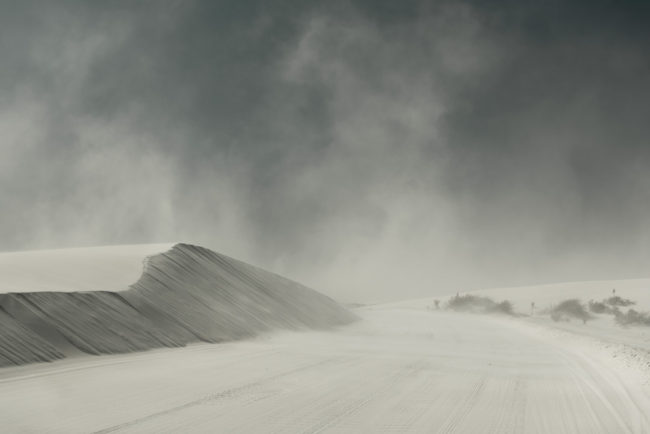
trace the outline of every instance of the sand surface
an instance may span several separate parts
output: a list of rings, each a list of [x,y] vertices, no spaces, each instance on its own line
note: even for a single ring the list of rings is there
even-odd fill
[[[6,432],[125,432],[141,433],[190,432],[295,433],[299,432],[376,433],[384,432],[495,433],[641,433],[650,431],[647,410],[650,406],[646,375],[587,338],[557,332],[521,321],[485,316],[377,306],[358,310],[364,321],[329,332],[287,332],[241,342],[216,345],[201,344],[184,348],[156,350],[137,354],[78,358],[0,370],[0,419]]]
[[[148,245],[0,254],[0,349],[8,364],[29,364],[0,368],[0,431],[13,433],[162,432],[310,433],[321,432],[352,433],[410,432],[469,433],[650,433],[650,340],[647,327],[619,327],[609,315],[598,315],[591,321],[554,322],[546,315],[529,312],[533,300],[539,310],[568,298],[599,300],[610,296],[613,287],[621,297],[635,300],[638,311],[650,310],[650,280],[576,283],[487,290],[474,293],[512,302],[520,317],[453,313],[432,309],[434,297],[356,308],[361,321],[346,325],[355,318],[331,300],[289,280],[197,246]],[[89,357],[84,351],[104,355]],[[49,363],[29,363],[57,359]]]

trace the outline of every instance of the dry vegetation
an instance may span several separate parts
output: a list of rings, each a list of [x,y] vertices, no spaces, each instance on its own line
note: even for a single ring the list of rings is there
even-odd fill
[[[479,313],[497,313],[510,315],[514,314],[511,302],[507,301],[496,302],[489,298],[471,295],[465,295],[461,296],[457,295],[448,301],[446,308],[456,311]]]
[[[590,300],[586,306],[579,300],[575,299],[566,300],[562,302],[548,311],[551,317],[555,321],[568,321],[571,319],[579,319],[586,323],[589,320],[594,318],[594,314],[599,315],[613,315],[617,324],[625,326],[636,325],[650,326],[650,313],[646,312],[640,312],[630,308],[624,313],[621,308],[637,305],[635,301],[617,296],[613,296],[600,301]]]
[[[577,319],[582,320],[584,324],[593,317],[587,310],[583,304],[577,299],[569,299],[560,303],[550,311],[550,315],[553,321],[566,321],[572,319]]]

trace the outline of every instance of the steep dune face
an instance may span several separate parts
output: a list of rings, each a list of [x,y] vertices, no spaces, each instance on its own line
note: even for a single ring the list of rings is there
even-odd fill
[[[2,310],[0,310],[0,366],[15,365],[37,362],[50,361],[62,358],[65,356],[53,346]]]
[[[201,247],[178,243],[169,251],[147,258],[141,278],[127,290],[118,292],[103,291],[73,292],[29,292],[0,294],[0,365],[22,364],[39,361],[51,361],[76,352],[99,354],[139,351],[152,348],[181,346],[197,341],[216,342],[245,338],[272,329],[326,328],[353,322],[356,317],[329,298],[292,281]]]

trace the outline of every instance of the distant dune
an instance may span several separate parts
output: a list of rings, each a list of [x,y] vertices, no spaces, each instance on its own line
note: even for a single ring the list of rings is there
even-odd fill
[[[275,329],[327,328],[352,322],[357,317],[329,298],[295,282],[204,248],[186,244],[173,245],[127,246],[0,254],[0,326],[0,366],[55,360],[74,353],[103,354],[139,351],[153,348],[182,346],[194,342],[219,342],[250,337],[265,331]],[[138,268],[140,279],[133,275]]]
[[[531,313],[531,303],[535,304],[536,311],[547,309],[567,299],[578,299],[585,303],[591,300],[599,301],[615,295],[635,302],[634,308],[643,311],[650,311],[650,279],[628,279],[626,280],[614,280],[570,282],[515,287],[495,288],[467,291],[457,291],[459,295],[472,295],[491,298],[496,301],[508,300],[512,303],[515,313]],[[438,296],[379,304],[378,307],[424,309],[433,307],[436,299],[440,301],[442,305],[456,295],[455,291],[445,296]]]
[[[584,302],[591,300],[599,301],[615,295],[623,298],[630,299],[636,302],[635,308],[643,310],[650,310],[650,279],[631,279],[627,280],[617,280],[570,282],[530,286],[488,289],[472,291],[472,294],[488,297],[498,300],[508,300],[512,302],[516,310],[528,313],[532,302],[539,309],[548,308],[566,299],[578,299]]]

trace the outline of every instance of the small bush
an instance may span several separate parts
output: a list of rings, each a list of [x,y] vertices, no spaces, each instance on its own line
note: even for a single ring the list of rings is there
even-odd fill
[[[507,300],[506,300],[496,304],[495,305],[494,307],[490,309],[490,311],[503,314],[512,315],[514,314],[513,307],[511,302]]]
[[[562,302],[556,306],[551,311],[551,317],[554,321],[569,320],[573,318],[581,320],[585,322],[593,318],[587,311],[582,303],[577,299],[570,299]]]
[[[592,300],[588,302],[589,311],[590,311],[597,314],[608,313],[611,308],[609,306],[602,302],[596,302]]]
[[[567,319],[564,315],[553,310],[552,310],[550,314],[551,319],[555,322],[562,321],[568,321],[568,317]]]
[[[494,302],[489,298],[470,295],[465,295],[461,296],[457,295],[450,299],[447,305],[448,308],[453,310],[460,311],[467,311],[484,310],[494,305]]]
[[[638,312],[634,309],[630,309],[624,314],[619,312],[616,316],[615,319],[618,324],[623,326],[632,325],[639,325],[650,326],[650,314],[646,312]]]
[[[620,312],[618,306],[612,306],[606,303],[606,300],[602,302],[593,301],[593,300],[588,303],[589,312],[590,311],[597,314],[610,314],[615,315]]]
[[[624,299],[618,296],[613,296],[603,301],[607,304],[611,306],[616,306],[625,307],[637,304],[633,301],[628,299]]]
[[[514,315],[512,304],[508,301],[503,301],[498,303],[489,298],[471,295],[465,295],[461,296],[457,295],[449,300],[446,307],[456,311],[482,313],[501,313],[510,315]]]

